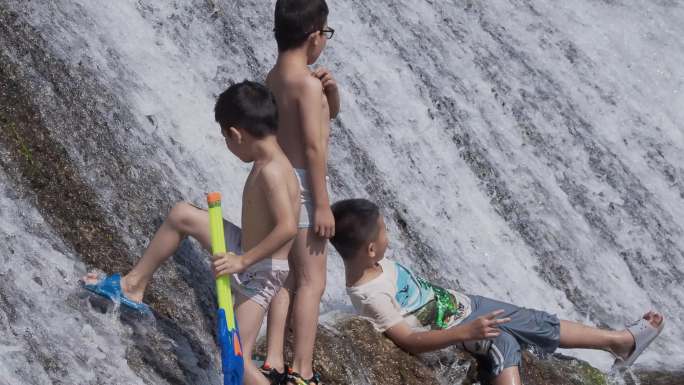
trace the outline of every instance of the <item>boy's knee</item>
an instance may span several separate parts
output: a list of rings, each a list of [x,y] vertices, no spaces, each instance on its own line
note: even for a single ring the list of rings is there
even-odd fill
[[[169,213],[167,217],[167,222],[175,228],[181,230],[185,228],[190,222],[193,215],[197,209],[196,207],[187,202],[177,202],[172,208]]]
[[[315,294],[318,296],[322,296],[324,293],[326,285],[326,281],[325,277],[317,277],[309,279],[305,278],[298,280],[295,288],[296,292],[306,291],[310,293]]]
[[[507,332],[503,332],[493,340],[490,348],[487,353],[487,357],[489,366],[488,371],[493,376],[497,376],[510,367],[516,367],[520,365],[522,360],[522,354],[520,345],[516,338]]]

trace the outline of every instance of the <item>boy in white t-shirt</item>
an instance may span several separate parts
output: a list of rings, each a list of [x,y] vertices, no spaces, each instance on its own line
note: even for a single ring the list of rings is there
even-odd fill
[[[366,199],[350,199],[337,202],[332,207],[336,225],[336,234],[330,241],[344,260],[347,291],[354,306],[361,315],[370,319],[378,331],[383,332],[401,348],[411,353],[419,353],[457,345],[481,358],[487,373],[495,385],[516,385],[521,383],[518,367],[521,363],[521,345],[533,345],[549,353],[559,347],[605,350],[615,355],[617,368],[630,366],[643,350],[658,336],[664,325],[662,314],[650,311],[627,329],[619,331],[599,329],[570,321],[560,320],[554,315],[541,311],[525,308],[479,296],[466,294],[442,288],[416,276],[399,263],[383,259],[388,243],[385,224],[377,206]]]

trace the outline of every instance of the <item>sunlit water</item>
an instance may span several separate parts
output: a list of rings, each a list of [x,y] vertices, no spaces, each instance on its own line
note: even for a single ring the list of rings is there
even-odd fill
[[[330,166],[333,198],[370,197],[382,206],[390,227],[390,255],[442,284],[555,313],[564,318],[617,327],[654,307],[666,314],[668,325],[660,339],[639,359],[639,365],[665,369],[682,368],[684,334],[678,326],[684,319],[684,126],[684,6],[679,1],[600,1],[552,2],[513,0],[482,3],[467,1],[332,1],[329,24],[337,31],[320,61],[335,73],[341,88],[342,111],[333,126]],[[271,30],[273,1],[59,1],[48,2],[2,0],[0,6],[13,11],[47,41],[51,56],[90,74],[128,115],[124,121],[102,110],[103,119],[110,119],[121,156],[137,159],[139,167],[159,170],[159,190],[172,189],[186,200],[201,202],[206,191],[219,190],[224,194],[224,214],[239,222],[241,190],[250,166],[228,154],[213,118],[214,97],[233,81],[263,78],[275,59],[276,49]],[[13,311],[1,313],[0,384],[47,383],[59,377],[71,383],[105,383],[104,378],[119,377],[111,383],[142,384],[143,380],[127,366],[124,351],[135,333],[110,314],[102,314],[77,295],[77,280],[88,268],[44,221],[36,208],[15,194],[3,172],[0,199],[1,302],[11,303]],[[74,139],[64,136],[60,140],[135,254],[152,234],[138,233],[117,208],[126,196],[113,178],[102,178]],[[331,253],[323,309],[351,309],[344,293],[341,262]],[[613,360],[604,353],[570,352],[605,370]],[[59,355],[54,371],[19,354],[29,349],[39,356]],[[146,373],[145,381],[160,381],[155,373]],[[217,383],[217,376],[205,373],[206,382]]]

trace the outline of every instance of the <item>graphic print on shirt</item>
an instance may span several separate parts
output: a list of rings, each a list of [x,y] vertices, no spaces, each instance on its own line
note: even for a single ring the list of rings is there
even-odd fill
[[[397,288],[397,292],[395,298],[404,313],[410,313],[418,310],[435,297],[431,287],[421,284],[410,271],[399,263],[395,262],[395,265],[397,273],[397,280],[396,284]]]

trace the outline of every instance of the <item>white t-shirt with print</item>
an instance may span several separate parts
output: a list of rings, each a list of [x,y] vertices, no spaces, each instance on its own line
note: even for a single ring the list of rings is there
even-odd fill
[[[429,285],[421,285],[418,278],[408,269],[396,262],[384,259],[379,262],[382,272],[379,276],[361,285],[347,288],[347,292],[355,309],[361,316],[369,318],[380,333],[396,325],[403,320],[407,322],[412,329],[425,330],[434,327],[429,323],[420,320],[416,315],[421,309],[435,299],[435,293]],[[454,326],[469,315],[471,311],[470,299],[467,295],[452,290],[448,290],[460,305],[461,311],[459,317],[452,317],[448,322],[448,327]]]

